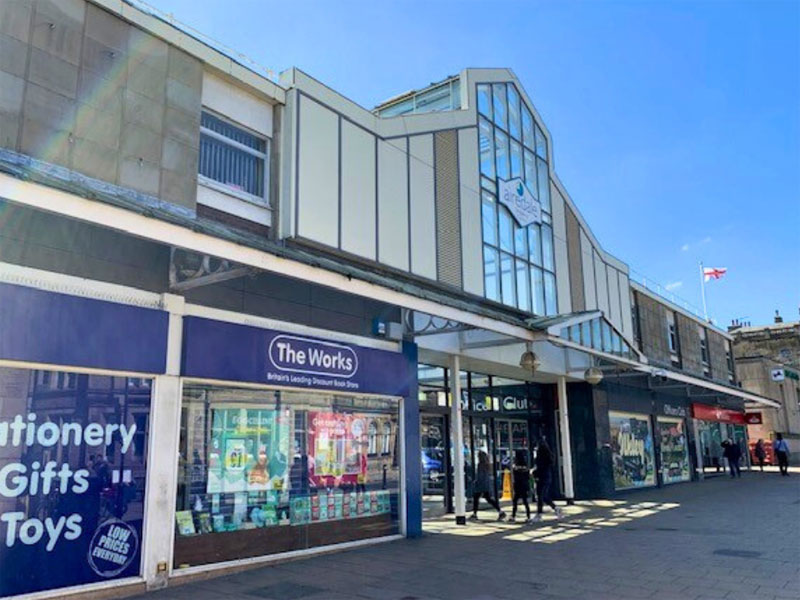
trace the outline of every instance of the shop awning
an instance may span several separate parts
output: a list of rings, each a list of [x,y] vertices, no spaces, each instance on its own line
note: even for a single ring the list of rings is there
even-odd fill
[[[645,365],[636,365],[634,370],[648,375],[652,377],[685,384],[688,390],[693,387],[718,394],[732,396],[762,406],[777,408],[781,406],[778,402],[734,386],[724,384],[664,368]]]

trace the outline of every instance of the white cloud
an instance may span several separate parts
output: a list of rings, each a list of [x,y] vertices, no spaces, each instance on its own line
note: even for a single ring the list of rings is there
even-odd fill
[[[689,250],[690,246],[688,243],[686,243],[681,246],[681,251],[683,251],[685,252]]]
[[[710,243],[712,240],[713,239],[709,236],[708,236],[704,238],[703,239],[700,243],[705,244]]]
[[[669,291],[673,291],[678,289],[682,287],[683,283],[682,281],[676,281],[665,284],[665,289]]]
[[[711,236],[707,236],[702,239],[696,242],[691,243],[684,243],[680,248],[681,251],[685,252],[689,251],[692,246],[696,246],[703,245],[711,243],[712,239]]]

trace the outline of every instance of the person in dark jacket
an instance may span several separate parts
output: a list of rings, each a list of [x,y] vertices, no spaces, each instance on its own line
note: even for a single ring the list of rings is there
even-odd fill
[[[515,454],[514,464],[512,469],[513,489],[513,506],[512,515],[509,522],[515,522],[518,502],[520,499],[524,504],[526,512],[526,522],[529,522],[531,517],[528,498],[530,494],[530,470],[528,466],[527,455],[527,451],[519,449]]]
[[[479,451],[478,456],[478,465],[473,487],[473,513],[470,518],[472,520],[478,520],[478,509],[481,496],[485,498],[488,503],[498,511],[498,520],[503,521],[507,515],[500,509],[499,503],[493,496],[493,490],[491,468],[488,457],[485,451]]]
[[[723,444],[724,449],[723,456],[727,459],[730,471],[731,478],[741,477],[741,471],[739,462],[741,455],[741,451],[737,443],[726,440]]]
[[[537,447],[535,462],[536,466],[534,474],[536,479],[537,513],[533,519],[533,523],[542,520],[543,504],[547,504],[555,511],[557,518],[562,519],[562,511],[555,505],[550,496],[550,490],[552,483],[552,474],[554,463],[554,456],[545,439],[541,438]]]
[[[755,445],[754,454],[760,467],[760,469],[763,473],[766,455],[766,451],[763,443],[763,439],[759,439]]]

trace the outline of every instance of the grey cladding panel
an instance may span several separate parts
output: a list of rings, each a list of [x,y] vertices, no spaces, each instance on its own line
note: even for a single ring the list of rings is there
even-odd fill
[[[586,306],[584,290],[583,269],[581,250],[580,226],[574,213],[570,207],[565,204],[565,214],[568,258],[569,268],[569,278],[572,306],[572,311],[581,311],[586,310]]]
[[[440,282],[462,288],[461,233],[458,168],[458,138],[456,130],[438,131],[434,137],[436,216],[437,251],[437,262],[438,278]]]

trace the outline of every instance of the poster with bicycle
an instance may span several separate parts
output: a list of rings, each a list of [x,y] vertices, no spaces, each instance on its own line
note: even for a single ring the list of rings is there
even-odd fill
[[[144,379],[37,370],[0,368],[0,541],[0,597],[139,575],[147,458],[147,443],[152,381]]]

